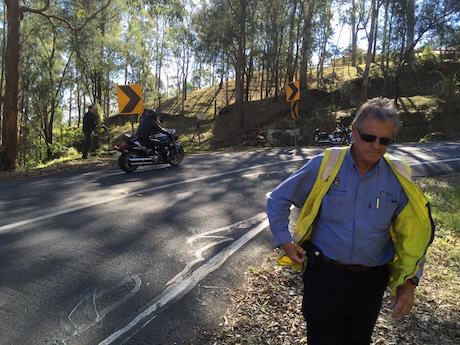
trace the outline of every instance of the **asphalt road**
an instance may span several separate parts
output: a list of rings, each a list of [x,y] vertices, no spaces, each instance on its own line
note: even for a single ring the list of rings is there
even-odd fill
[[[201,329],[212,329],[220,323],[230,300],[227,292],[241,285],[244,280],[244,273],[251,265],[257,267],[273,247],[265,212],[267,193],[315,154],[322,152],[323,148],[305,148],[296,150],[275,150],[234,153],[216,153],[187,156],[179,167],[159,166],[142,167],[128,175],[115,168],[106,168],[86,173],[69,173],[4,183],[0,183],[0,344],[188,344]],[[409,162],[416,177],[460,170],[460,143],[436,143],[392,146],[388,152]]]

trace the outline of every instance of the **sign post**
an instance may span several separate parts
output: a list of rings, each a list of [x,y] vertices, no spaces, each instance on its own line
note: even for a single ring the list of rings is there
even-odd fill
[[[295,147],[297,147],[296,128],[296,120],[298,120],[299,116],[299,106],[298,102],[300,99],[300,81],[293,81],[295,82],[290,82],[287,84],[286,93],[286,100],[291,103],[291,116],[293,120],[294,126],[294,141]]]

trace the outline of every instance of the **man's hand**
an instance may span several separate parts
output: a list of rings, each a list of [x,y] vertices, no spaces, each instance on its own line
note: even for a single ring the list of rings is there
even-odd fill
[[[414,292],[416,286],[409,281],[406,281],[404,285],[400,287],[397,291],[397,295],[393,297],[390,303],[390,308],[394,308],[392,316],[393,318],[397,318],[408,315],[414,305]]]
[[[305,261],[305,257],[304,256],[306,253],[306,251],[294,241],[290,241],[292,242],[287,242],[281,245],[282,248],[293,262],[300,264],[301,264]]]

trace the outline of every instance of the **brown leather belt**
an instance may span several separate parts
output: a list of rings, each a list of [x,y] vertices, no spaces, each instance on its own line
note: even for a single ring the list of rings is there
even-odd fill
[[[321,259],[324,261],[329,263],[340,268],[354,272],[360,273],[367,272],[374,268],[375,267],[370,267],[359,265],[345,265],[337,261],[331,259],[323,255]]]

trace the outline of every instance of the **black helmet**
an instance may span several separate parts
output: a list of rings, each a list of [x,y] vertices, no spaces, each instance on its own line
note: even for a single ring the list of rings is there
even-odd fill
[[[153,119],[158,119],[160,117],[158,113],[157,114],[156,110],[152,109],[149,109],[147,112],[147,116],[150,117],[155,118]]]

